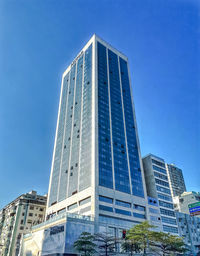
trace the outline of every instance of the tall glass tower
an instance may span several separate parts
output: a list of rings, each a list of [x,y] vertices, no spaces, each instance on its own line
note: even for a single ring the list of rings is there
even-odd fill
[[[99,220],[108,220],[113,221],[124,220],[137,223],[142,221],[147,218],[146,205],[147,200],[137,132],[133,101],[127,57],[115,49],[95,35],[94,35],[63,74],[58,117],[48,197],[47,216],[53,215],[65,211],[85,215],[92,215]]]

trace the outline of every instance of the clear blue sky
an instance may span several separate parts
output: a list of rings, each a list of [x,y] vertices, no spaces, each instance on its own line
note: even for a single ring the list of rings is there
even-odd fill
[[[0,0],[0,135],[0,208],[20,194],[34,189],[41,193],[47,193],[50,171],[59,100],[61,77],[62,73],[89,39],[95,33],[128,56],[130,65],[131,75],[142,156],[150,152],[163,158],[169,163],[173,162],[183,170],[188,190],[200,191],[200,171],[198,163],[200,159],[200,114],[198,78],[197,71],[199,67],[198,34],[199,25],[198,14],[200,7],[198,0],[105,0],[98,1],[90,0]]]

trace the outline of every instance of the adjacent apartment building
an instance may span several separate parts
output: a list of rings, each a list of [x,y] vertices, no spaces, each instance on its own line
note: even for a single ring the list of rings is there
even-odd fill
[[[175,210],[184,213],[192,215],[190,216],[195,216],[200,217],[200,193],[198,192],[190,191],[192,192],[185,192],[180,195],[181,196],[174,197],[174,204]]]
[[[173,202],[167,173],[166,166],[164,159],[161,158],[151,154],[149,154],[143,158],[143,163],[146,185],[147,191],[147,195],[150,197],[155,199],[155,202],[158,202],[160,216],[158,216],[159,219],[161,215],[162,227],[164,232],[170,232],[170,233],[178,235],[178,230]],[[152,215],[150,211],[150,219],[152,223]]]
[[[31,192],[24,194],[20,196],[10,203],[3,208],[0,212],[0,256],[17,256],[19,252],[20,243],[23,235],[30,232],[32,226],[41,223],[43,220],[44,222],[45,214],[47,197],[45,196],[37,195],[36,191],[31,191]]]
[[[184,179],[183,174],[181,169],[177,167],[173,164],[166,164],[166,165],[168,176],[170,187],[172,193],[172,197],[180,196],[182,193],[186,191],[186,188]]]
[[[176,212],[176,215],[179,233],[180,236],[183,237],[183,240],[188,250],[187,254],[192,255],[197,255],[198,252],[200,252],[200,218],[192,216],[191,216],[188,214],[180,212]]]

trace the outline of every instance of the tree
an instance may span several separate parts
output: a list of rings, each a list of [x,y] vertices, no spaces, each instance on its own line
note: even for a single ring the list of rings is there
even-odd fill
[[[159,248],[159,250],[161,250],[163,256],[168,255],[171,253],[183,253],[187,250],[183,241],[183,238],[177,237],[179,236],[172,235],[168,233],[160,232],[153,232],[154,241],[150,242],[153,243],[151,244]]]
[[[150,241],[153,239],[153,234],[154,232],[150,230],[156,226],[150,225],[148,221],[145,221],[141,223],[136,225],[129,230],[128,229],[126,237],[128,239],[126,240],[133,241],[139,245],[139,247],[142,247],[143,251],[143,255],[146,255],[146,251]]]
[[[125,241],[122,242],[121,247],[123,252],[130,252],[130,255],[132,256],[134,252],[139,253],[141,248],[140,247],[138,243],[137,243],[133,240],[128,240],[126,237]]]
[[[81,255],[88,256],[94,255],[93,254],[97,251],[95,250],[96,244],[92,241],[94,240],[94,236],[87,232],[82,232],[77,241],[74,242],[74,247],[77,251],[81,253]]]
[[[95,240],[97,244],[97,246],[99,249],[99,255],[103,255],[107,256],[114,253],[116,246],[117,242],[118,242],[116,238],[112,236],[108,236],[107,234],[101,234],[97,233],[99,234],[95,234],[94,242]]]

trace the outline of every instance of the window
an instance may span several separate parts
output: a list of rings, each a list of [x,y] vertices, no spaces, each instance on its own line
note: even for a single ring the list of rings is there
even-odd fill
[[[107,211],[112,212],[113,212],[113,208],[111,207],[110,207],[103,205],[99,205],[99,210]]]
[[[139,206],[141,205],[134,204],[134,207],[133,208],[141,211],[145,211],[145,207],[143,206]]]
[[[153,169],[164,174],[166,174],[166,170],[158,167],[154,165],[152,165]]]
[[[160,208],[160,213],[164,215],[173,216],[174,218],[175,214],[174,211],[164,209]]]
[[[159,200],[159,204],[160,206],[173,209],[173,204],[161,201],[162,200]]]
[[[147,219],[146,218],[146,216],[142,214],[137,213],[133,213],[133,216],[137,218]]]
[[[159,210],[158,209],[150,208],[149,207],[149,211],[150,213],[159,214]]]
[[[154,159],[152,159],[152,163],[153,163],[160,166],[165,168],[165,163],[158,161]]]
[[[21,225],[20,230],[24,230],[24,227],[22,226]]]
[[[43,211],[45,209],[41,208],[40,207],[40,211]]]
[[[167,232],[178,233],[178,229],[175,227],[164,225],[163,226],[163,231]]]
[[[113,199],[108,197],[106,197],[99,195],[99,201],[101,201],[112,204],[113,203]]]
[[[167,176],[156,172],[154,172],[154,176],[155,176],[161,179],[168,181],[168,180]]]
[[[172,202],[172,198],[169,196],[158,193],[158,198],[168,201]]]
[[[171,193],[169,189],[161,187],[157,185],[156,184],[157,191],[158,191],[169,194],[170,196]]]
[[[34,210],[34,206],[30,206],[30,210]]]
[[[175,225],[177,224],[176,221],[176,219],[174,219],[162,216],[162,218],[161,216],[162,222]]]
[[[60,210],[56,213],[61,214],[66,212],[66,208],[64,208]]]
[[[33,217],[33,213],[29,213],[30,218],[32,215]]]
[[[131,216],[131,212],[130,211],[126,211],[121,209],[116,208],[115,211],[116,213],[125,215],[130,216]]]
[[[41,214],[38,215],[39,218],[43,218],[43,215]]]
[[[115,204],[121,206],[129,208],[131,208],[131,203],[126,202],[118,200],[116,200]]]
[[[25,221],[21,220],[20,224],[23,224],[24,222]]]
[[[91,197],[89,197],[84,199],[80,201],[79,200],[79,204],[80,206],[85,204],[91,202]]]
[[[74,209],[78,206],[77,203],[73,203],[75,204],[70,205],[67,207],[69,211],[70,210]]]
[[[169,187],[169,183],[155,178],[155,179],[156,184],[163,185],[161,186]]]

